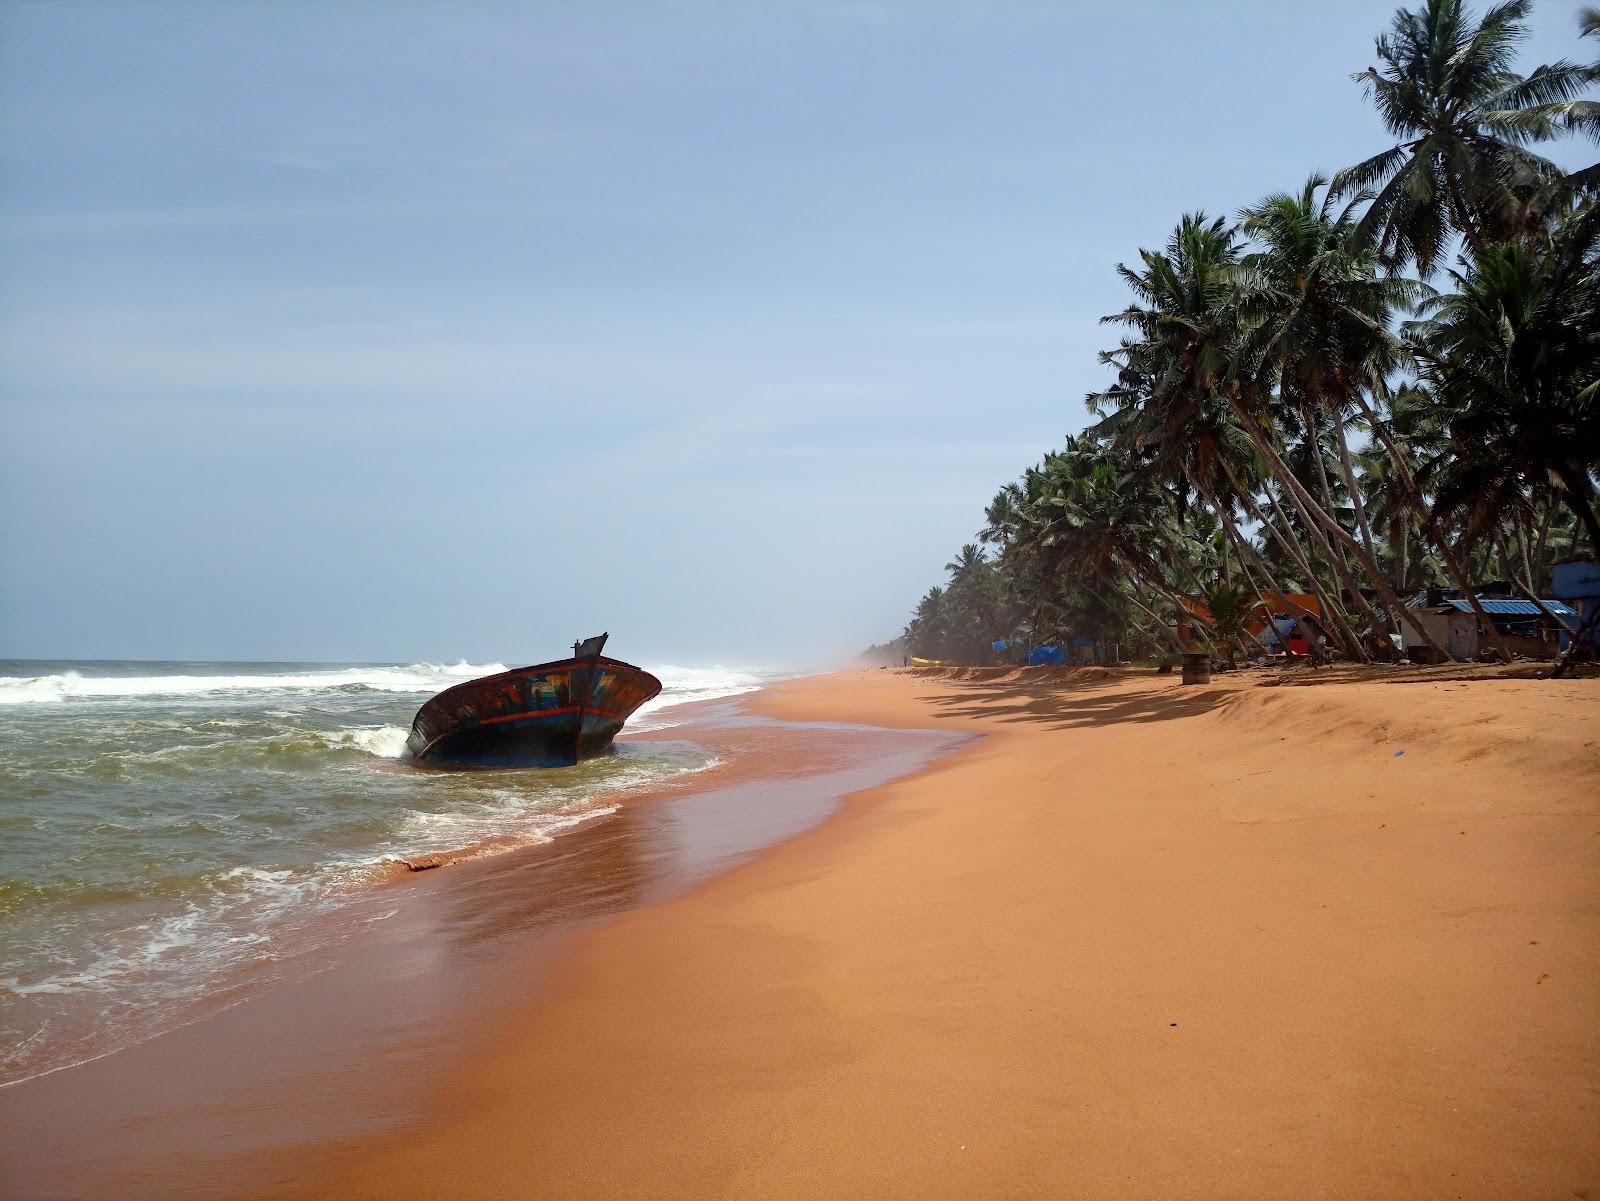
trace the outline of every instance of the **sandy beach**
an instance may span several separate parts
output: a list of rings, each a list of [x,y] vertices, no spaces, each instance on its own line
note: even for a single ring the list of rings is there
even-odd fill
[[[757,695],[753,708],[782,718],[952,729],[983,736],[921,774],[852,798],[833,820],[678,899],[627,914],[586,938],[554,968],[549,994],[508,1014],[480,1053],[435,1082],[439,1099],[423,1126],[301,1154],[301,1196],[625,1197],[1584,1198],[1600,1181],[1595,1101],[1600,1071],[1600,683],[1454,678],[1448,671],[1275,688],[1257,674],[1184,689],[1171,676],[956,679],[877,669],[793,682]]]
[[[213,4],[144,0],[0,7],[0,1112],[0,1201],[1600,1201],[1600,0],[1134,3]]]
[[[398,919],[302,984],[124,1053],[0,1093],[10,1196],[531,1197],[1582,1198],[1600,1179],[1594,1095],[1600,1078],[1600,682],[1491,678],[1476,670],[1243,673],[1191,688],[1169,675],[1046,671],[860,671],[792,681],[742,699],[702,733],[734,760],[709,792],[631,805],[627,822],[414,878]],[[801,721],[962,734],[933,746]]]

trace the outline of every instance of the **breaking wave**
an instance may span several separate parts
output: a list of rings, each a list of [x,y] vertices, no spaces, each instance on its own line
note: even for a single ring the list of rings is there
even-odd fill
[[[365,690],[394,693],[430,693],[462,681],[507,670],[504,664],[471,664],[462,661],[452,665],[420,663],[397,667],[357,667],[305,672],[215,675],[205,674],[183,674],[143,676],[87,675],[74,671],[34,677],[0,677],[0,704],[52,703],[78,699],[203,696],[208,694],[289,691]]]
[[[744,694],[757,690],[777,676],[718,666],[704,667],[663,666],[652,672],[662,681],[663,689],[659,695],[636,711],[628,726],[629,731],[640,732],[671,727],[677,723],[663,719],[657,715],[660,710],[683,704]]]
[[[380,758],[395,759],[403,757],[406,751],[407,728],[397,725],[386,725],[375,727],[354,727],[341,730],[327,737],[328,745],[334,748],[354,748]]]
[[[629,793],[715,766],[715,758],[690,741],[624,738],[613,755],[554,772],[438,773],[407,770],[405,743],[412,715],[427,696],[461,682],[505,670],[501,663],[330,664],[0,660],[0,869],[0,1085],[157,1032],[211,997],[222,979],[266,980],[334,928],[321,920],[393,872],[396,859],[496,851],[557,838],[575,826],[613,814]],[[784,673],[735,668],[651,666],[664,690],[628,722],[627,733],[664,729],[687,721],[673,706],[751,692]]]

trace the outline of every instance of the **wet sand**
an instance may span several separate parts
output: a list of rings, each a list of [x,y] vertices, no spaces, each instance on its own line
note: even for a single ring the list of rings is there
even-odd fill
[[[494,847],[466,849],[447,867],[415,873],[398,870],[388,883],[328,914],[324,944],[300,956],[269,989],[229,980],[218,1008],[161,1037],[63,1071],[0,1089],[0,1198],[209,1199],[307,1186],[306,1166],[319,1148],[431,1121],[437,1112],[432,1084],[448,1076],[456,1063],[494,1052],[492,1033],[510,1008],[545,994],[549,967],[574,938],[629,911],[674,895],[827,818],[845,794],[910,772],[961,741],[960,736],[852,728],[833,722],[797,724],[744,714],[733,702],[704,702],[676,708],[673,727],[637,736],[637,741],[690,739],[717,754],[722,764],[655,790],[621,797],[618,812],[575,827],[546,844],[489,855]]]
[[[167,1159],[168,1196],[585,1198],[589,1197],[1562,1198],[1600,1194],[1600,681],[1465,679],[1412,670],[1377,677],[1320,673],[1309,688],[1246,673],[1193,689],[1170,677],[1045,672],[988,680],[872,670],[786,683],[750,700],[755,711],[790,721],[839,720],[982,737],[913,774],[850,796],[831,819],[675,895],[578,928],[559,944],[505,936],[501,914],[538,901],[538,879],[504,878],[507,910],[489,899],[500,858],[432,874],[488,942],[476,961],[434,923],[417,945],[457,957],[419,965],[395,989],[488,987],[495,999],[466,1002],[471,1024],[443,1038],[436,1008],[389,1079],[406,1104],[382,1129],[344,1122],[219,1159],[230,1167],[197,1193],[187,1159]],[[222,1121],[248,1136],[313,1091],[298,1089],[251,1110],[227,1090],[163,1111],[176,1149]],[[323,1082],[332,1095],[360,1096],[376,1073],[363,1061]],[[707,828],[720,828],[768,789],[764,784],[726,803]],[[285,1041],[312,1041],[318,1015],[289,1013]],[[249,1063],[263,1055],[224,1031],[215,1041]],[[71,1109],[28,1113],[39,1138]],[[346,973],[356,999],[371,1000],[373,981]]]

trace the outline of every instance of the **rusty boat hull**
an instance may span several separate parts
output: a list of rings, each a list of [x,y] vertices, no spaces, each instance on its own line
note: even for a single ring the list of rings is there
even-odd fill
[[[608,753],[628,717],[662,690],[660,680],[637,666],[590,652],[559,661],[518,668],[458,684],[434,696],[417,711],[406,745],[414,762],[433,767],[456,768],[540,768],[569,766]]]

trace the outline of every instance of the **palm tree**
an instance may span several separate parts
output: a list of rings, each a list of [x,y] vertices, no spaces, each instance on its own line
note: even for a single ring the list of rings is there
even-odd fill
[[[1600,68],[1557,62],[1521,76],[1511,69],[1531,0],[1500,0],[1479,20],[1458,0],[1412,0],[1377,46],[1380,64],[1359,75],[1397,144],[1326,183],[1319,177],[1243,211],[1238,229],[1197,213],[1184,217],[1164,247],[1119,270],[1134,299],[1107,320],[1126,328],[1120,345],[1100,357],[1117,372],[1112,386],[1087,398],[1099,422],[995,494],[980,534],[946,565],[949,580],[923,597],[906,631],[914,651],[939,657],[987,656],[989,638],[1057,639],[1089,631],[1124,642],[1137,634],[1170,644],[1189,597],[1207,596],[1218,646],[1231,643],[1243,601],[1294,587],[1316,593],[1334,635],[1354,659],[1369,657],[1341,604],[1355,605],[1382,646],[1385,622],[1363,592],[1374,588],[1392,620],[1402,613],[1400,595],[1449,574],[1493,633],[1469,580],[1495,569],[1530,593],[1557,557],[1600,545],[1600,200],[1600,164],[1566,177],[1531,148],[1567,130],[1600,136],[1600,105],[1582,95]],[[1426,279],[1459,239],[1465,250],[1448,297],[1396,273],[1409,262]],[[1600,36],[1600,9],[1582,15],[1584,34]],[[1409,308],[1421,315],[1398,335],[1393,324]]]
[[[1409,359],[1404,343],[1390,328],[1393,315],[1423,299],[1431,291],[1416,281],[1378,272],[1375,252],[1357,236],[1352,205],[1335,217],[1328,196],[1319,205],[1314,197],[1326,180],[1313,174],[1297,197],[1280,193],[1243,212],[1243,227],[1262,247],[1244,259],[1241,270],[1242,308],[1254,316],[1254,326],[1243,339],[1249,368],[1278,390],[1280,399],[1301,410],[1312,432],[1320,415],[1326,414],[1337,450],[1337,461],[1366,557],[1376,563],[1375,545],[1354,470],[1346,429],[1347,411],[1372,412],[1364,397],[1385,394],[1389,380]],[[1477,612],[1500,656],[1509,662],[1511,654],[1479,603],[1467,572],[1430,520],[1426,526],[1458,588]],[[1305,442],[1321,487],[1323,508],[1337,517],[1318,438],[1309,435]],[[1372,578],[1390,608],[1393,629],[1400,629],[1404,608],[1380,568]]]
[[[950,648],[957,656],[965,660],[980,661],[989,658],[994,641],[1006,632],[1001,602],[1001,591],[994,567],[978,543],[967,543],[945,567],[950,579],[944,595],[952,617]]]
[[[1241,298],[1238,236],[1221,221],[1195,214],[1185,216],[1169,239],[1165,252],[1141,250],[1142,272],[1119,264],[1119,273],[1135,294],[1136,303],[1102,320],[1125,325],[1137,334],[1105,357],[1142,381],[1139,387],[1173,430],[1186,430],[1203,404],[1223,399],[1297,509],[1304,515],[1307,529],[1353,602],[1361,609],[1387,652],[1384,624],[1333,551],[1329,535],[1352,548],[1374,586],[1396,612],[1400,604],[1374,560],[1297,481],[1292,470],[1272,446],[1261,422],[1275,395],[1270,376],[1258,370],[1264,355],[1240,354],[1242,331],[1253,318]],[[1366,653],[1357,642],[1345,649],[1365,661]],[[1246,392],[1260,412],[1251,413]]]
[[[1088,436],[1068,437],[1065,448],[1026,473],[1020,486],[1023,525],[1019,537],[1052,575],[1065,574],[1108,607],[1107,594],[1114,592],[1149,616],[1170,640],[1167,619],[1137,594],[1140,588],[1164,598],[1176,616],[1183,609],[1177,586],[1162,565],[1193,572],[1182,553],[1182,538],[1165,495],[1150,476],[1110,447]],[[1136,585],[1132,591],[1122,591],[1124,581]]]
[[[1433,273],[1453,230],[1473,249],[1519,232],[1529,223],[1529,197],[1559,189],[1564,175],[1557,166],[1527,148],[1556,134],[1557,124],[1547,106],[1567,102],[1582,92],[1593,76],[1590,68],[1563,61],[1540,67],[1524,77],[1512,70],[1517,44],[1524,39],[1531,0],[1502,0],[1475,22],[1462,0],[1426,0],[1417,10],[1399,9],[1388,33],[1376,39],[1376,52],[1381,63],[1355,75],[1398,144],[1337,174],[1333,186],[1340,195],[1375,194],[1358,228],[1396,262],[1412,261],[1425,278]]]
[[[1318,431],[1325,422],[1337,451],[1336,462],[1364,548],[1370,556],[1376,548],[1354,471],[1346,427],[1356,391],[1381,392],[1406,355],[1403,344],[1390,328],[1392,315],[1420,298],[1422,284],[1378,272],[1375,254],[1355,237],[1353,205],[1335,215],[1330,194],[1316,200],[1327,179],[1314,173],[1298,194],[1277,193],[1241,213],[1241,227],[1259,246],[1242,260],[1239,276],[1242,306],[1247,324],[1241,347],[1248,369],[1264,376],[1283,404],[1299,411],[1307,432],[1304,443],[1320,486],[1324,508],[1333,511],[1334,499]]]
[[[1585,133],[1592,139],[1600,141],[1600,102],[1585,99],[1545,105],[1543,110],[1551,115],[1563,129]],[[1568,177],[1568,182],[1578,189],[1593,189],[1600,185],[1600,163],[1577,171]],[[1589,7],[1581,10],[1579,16],[1580,36],[1600,38],[1600,8]],[[1589,68],[1589,80],[1600,81],[1600,57]]]
[[[919,603],[904,632],[908,650],[911,654],[934,658],[942,657],[945,645],[945,633],[944,594],[942,588],[935,586],[926,593]]]
[[[1426,389],[1414,384],[1404,384],[1387,395],[1386,412],[1379,414],[1370,408],[1366,425],[1375,442],[1357,455],[1362,465],[1362,479],[1373,526],[1383,531],[1390,576],[1403,594],[1433,578],[1426,573],[1423,523],[1428,509],[1417,479],[1445,454],[1446,432],[1441,424],[1438,405]],[[1414,541],[1422,553],[1412,556]]]
[[[1242,641],[1251,618],[1262,610],[1262,603],[1253,589],[1241,584],[1232,584],[1219,581],[1204,591],[1202,598],[1210,615],[1217,641],[1224,647],[1229,666],[1236,666],[1235,647]]]
[[[1465,271],[1452,273],[1458,290],[1424,305],[1424,319],[1410,328],[1422,374],[1445,409],[1453,454],[1465,464],[1478,464],[1518,480],[1531,490],[1552,479],[1560,485],[1562,497],[1595,545],[1600,547],[1600,520],[1596,513],[1595,475],[1600,466],[1600,208],[1591,205],[1570,215],[1556,230],[1552,245],[1542,252],[1513,241],[1481,248]]]
[[[1240,530],[1235,520],[1234,507],[1241,504],[1258,521],[1262,520],[1248,489],[1235,484],[1240,478],[1256,479],[1260,473],[1249,439],[1220,395],[1180,388],[1155,390],[1156,381],[1143,368],[1153,365],[1142,343],[1128,339],[1118,350],[1101,353],[1101,362],[1118,367],[1117,384],[1085,398],[1087,408],[1103,418],[1086,432],[1125,448],[1135,456],[1148,456],[1149,468],[1174,487],[1191,486],[1216,516],[1225,547],[1233,548],[1246,575],[1256,577],[1255,586],[1285,597],[1288,593],[1272,568]],[[1325,614],[1336,613],[1298,545],[1285,549],[1310,588],[1315,592]],[[1354,656],[1361,654],[1359,641],[1347,627],[1336,624],[1335,633]],[[1147,272],[1162,264],[1147,260]],[[1227,572],[1226,554],[1219,560]],[[1144,294],[1154,297],[1154,290],[1147,287]]]

